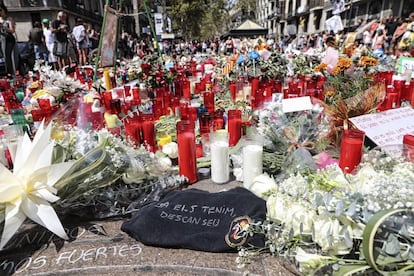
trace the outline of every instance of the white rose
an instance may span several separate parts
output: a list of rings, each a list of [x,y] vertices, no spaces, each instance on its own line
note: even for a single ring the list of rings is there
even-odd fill
[[[176,142],[171,142],[162,146],[162,152],[171,158],[174,159],[178,157],[178,146]]]
[[[247,188],[257,196],[266,199],[263,195],[265,193],[276,187],[276,183],[275,180],[268,175],[266,174],[262,174],[254,178],[253,183]]]
[[[280,222],[284,222],[285,220],[286,215],[287,211],[290,207],[289,201],[281,194],[272,194],[267,200],[267,214],[268,218],[272,220],[276,220]]]

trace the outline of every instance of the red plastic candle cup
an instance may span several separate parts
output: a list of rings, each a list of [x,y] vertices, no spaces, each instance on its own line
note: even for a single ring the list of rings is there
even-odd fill
[[[252,90],[251,92],[253,96],[255,93],[259,88],[259,78],[257,77],[255,77],[251,79],[251,85]]]
[[[241,133],[242,129],[241,124],[241,110],[229,110],[228,113],[228,122],[229,142],[229,147],[233,146],[237,144],[241,137]]]
[[[212,115],[207,112],[203,113],[202,113],[199,119],[200,135],[206,134],[210,133],[210,131],[212,127]]]
[[[407,145],[414,146],[414,135],[409,134],[405,134],[403,137],[403,144]]]
[[[183,120],[176,123],[176,127],[177,133],[178,157],[179,169],[179,173],[187,178],[190,184],[197,182],[197,174],[196,151],[196,146],[194,128],[195,125],[193,121]]]
[[[352,173],[357,165],[360,163],[362,155],[363,144],[364,142],[365,132],[357,129],[353,129],[349,130],[344,130],[341,143],[340,152],[339,162],[339,166],[343,171],[345,173]]]
[[[204,104],[207,108],[209,113],[211,114],[214,113],[215,107],[214,93],[210,91],[207,91],[203,93],[203,98]]]
[[[131,86],[129,85],[125,85],[124,87],[124,91],[125,97],[129,97],[131,94]]]
[[[405,134],[403,137],[403,143],[404,149],[403,147],[404,155],[408,161],[413,162],[414,160],[414,135],[409,134]]]
[[[231,82],[229,85],[229,88],[232,100],[235,101],[236,97],[236,92],[237,92],[236,88],[236,84],[235,82]]]
[[[398,93],[397,94],[397,96],[396,107],[400,107],[400,102],[402,98],[402,89],[405,82],[405,80],[394,80],[393,84],[394,88],[394,92]]]
[[[170,100],[170,107],[174,114],[174,115],[178,115],[179,113],[180,102],[180,98],[178,97],[172,97]]]
[[[138,100],[142,100],[140,99],[140,95],[139,88],[137,87],[133,87],[132,89],[132,93],[133,99]]]
[[[145,144],[149,150],[150,151],[154,153],[156,149],[155,144],[156,146],[155,127],[154,118],[152,114],[141,114],[142,122],[142,139]]]
[[[411,100],[410,89],[411,91],[410,83],[404,82],[401,88],[401,101]]]
[[[179,106],[180,110],[180,116],[181,120],[189,120],[190,116],[189,111],[189,106],[188,102],[181,101]]]
[[[224,129],[224,119],[223,115],[224,115],[222,110],[216,110],[213,115],[213,121],[212,123],[213,131],[215,131],[219,129]]]
[[[32,111],[31,109],[31,114],[34,122],[38,122],[42,121],[42,120],[45,116],[44,112],[40,109],[33,109]]]
[[[197,111],[197,107],[193,106],[189,106],[188,108],[189,120],[194,122],[197,121],[198,116]]]
[[[394,108],[397,106],[397,102],[398,94],[394,92],[390,93],[387,93],[386,98],[386,102],[385,106],[386,110]]]
[[[163,114],[163,104],[162,99],[158,98],[154,98],[156,99],[152,99],[152,110],[155,120],[158,120]]]
[[[106,110],[109,110],[110,108],[110,102],[112,99],[112,92],[108,91],[106,91],[102,93],[104,106]]]
[[[182,87],[182,91],[183,95],[182,96],[183,98],[191,100],[191,95],[190,82],[187,78],[183,79],[181,83]]]
[[[141,123],[138,119],[138,117],[134,117],[134,118],[128,120],[124,120],[125,132],[126,140],[138,148],[141,144]]]

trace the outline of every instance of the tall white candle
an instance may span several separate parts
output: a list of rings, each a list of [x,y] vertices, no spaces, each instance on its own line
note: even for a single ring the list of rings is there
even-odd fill
[[[230,166],[229,155],[229,144],[227,141],[223,141],[217,140],[219,141],[212,141],[210,145],[211,167],[211,178],[213,182],[218,184],[225,183],[229,181],[229,175],[230,171],[229,166]]]
[[[252,88],[250,84],[247,84],[243,86],[243,92],[244,100],[250,100],[252,91]]]
[[[243,147],[243,186],[248,189],[252,184],[255,177],[260,175],[263,171],[262,157],[263,155],[263,146],[254,144],[250,144]]]

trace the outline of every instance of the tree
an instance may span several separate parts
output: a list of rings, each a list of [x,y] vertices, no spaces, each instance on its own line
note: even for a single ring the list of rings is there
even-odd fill
[[[212,38],[221,35],[225,30],[225,26],[227,26],[231,20],[229,14],[229,6],[227,0],[148,0],[146,2],[147,6],[156,11],[158,5],[168,7],[168,11],[167,16],[171,17],[173,33],[181,33],[184,38],[188,40],[193,39],[203,39]]]

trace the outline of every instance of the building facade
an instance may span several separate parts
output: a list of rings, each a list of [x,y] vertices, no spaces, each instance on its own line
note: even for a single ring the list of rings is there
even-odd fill
[[[16,23],[16,36],[18,41],[27,41],[28,37],[29,31],[35,21],[41,22],[43,18],[48,18],[50,21],[56,18],[57,13],[61,10],[66,12],[68,16],[68,24],[71,28],[75,26],[76,18],[81,17],[84,22],[91,23],[95,30],[100,31],[102,26],[105,5],[107,4],[111,7],[122,12],[125,16],[120,16],[120,21],[121,31],[133,34],[140,34],[140,28],[149,24],[144,12],[138,12],[138,2],[131,0],[123,0],[121,8],[118,7],[120,1],[114,0],[100,0],[96,1],[86,0],[1,0],[5,4],[9,11],[9,15],[13,17]],[[149,8],[154,9],[154,7]]]
[[[91,23],[95,29],[99,30],[102,24],[105,0],[96,1],[80,0],[2,0],[5,5],[8,9],[10,17],[13,17],[16,23],[16,36],[18,41],[27,41],[28,39],[29,30],[32,28],[32,24],[36,21],[40,22],[45,18],[53,21],[56,17],[58,11],[62,10],[66,12],[68,16],[68,23],[70,27],[74,27],[76,18],[80,17],[86,22]]]
[[[284,35],[297,34],[295,35],[318,33],[326,30],[325,21],[330,18],[333,14],[336,2],[344,2],[344,10],[339,14],[345,30],[352,30],[358,26],[359,22],[368,22],[373,19],[391,16],[407,18],[409,13],[414,11],[414,0],[403,0],[399,1],[393,0],[256,0],[257,15],[256,19],[257,23],[269,30],[269,35],[278,38]]]

